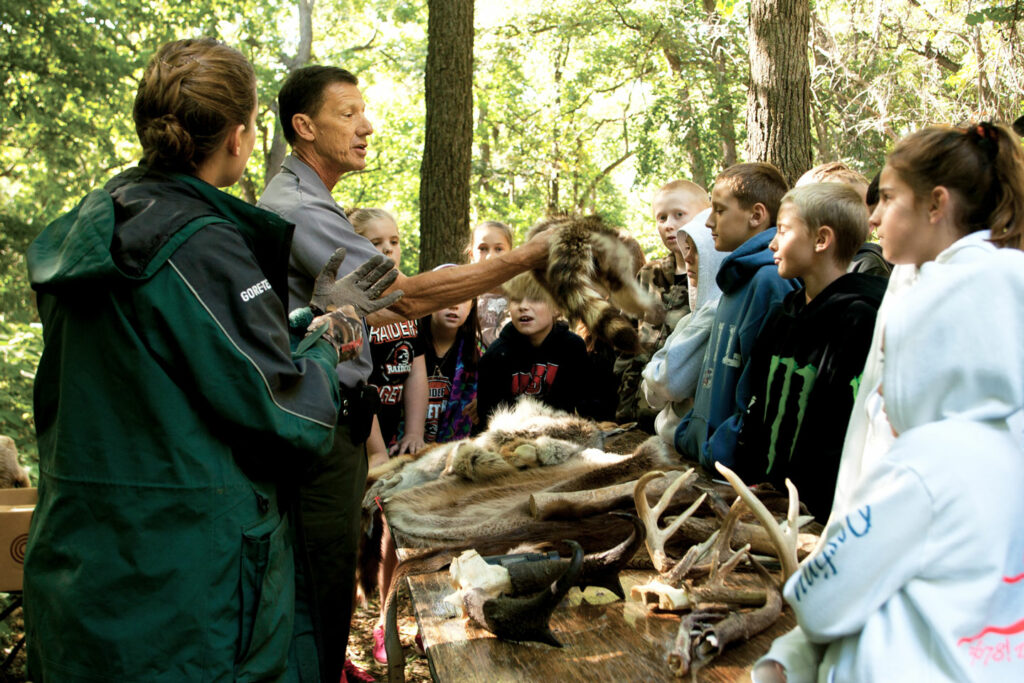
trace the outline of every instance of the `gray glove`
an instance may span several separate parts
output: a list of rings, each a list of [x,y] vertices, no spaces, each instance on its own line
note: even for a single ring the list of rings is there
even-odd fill
[[[359,317],[365,317],[374,312],[392,305],[403,296],[403,292],[398,290],[380,298],[382,293],[398,278],[398,271],[391,260],[382,255],[376,255],[345,277],[337,281],[337,272],[346,255],[346,248],[339,248],[331,257],[320,272],[315,281],[310,306],[315,312],[329,312],[346,305],[351,305]]]

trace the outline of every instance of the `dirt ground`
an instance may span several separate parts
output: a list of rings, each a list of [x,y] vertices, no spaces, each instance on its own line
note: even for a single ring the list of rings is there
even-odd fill
[[[387,679],[387,666],[379,664],[373,659],[373,632],[379,612],[378,603],[374,599],[366,608],[358,609],[353,620],[349,646],[349,656],[355,664],[382,682]],[[406,657],[405,669],[406,681],[417,683],[432,681],[426,657],[417,653],[413,645],[416,632],[416,625],[409,600],[408,589],[403,589],[399,595],[399,630]],[[0,623],[0,661],[4,660],[21,637],[24,627],[20,608],[4,623]],[[6,672],[0,673],[0,683],[22,683],[26,681],[24,648],[21,649]]]
[[[379,615],[379,608],[377,600],[371,600],[366,608],[357,609],[351,628],[348,653],[350,659],[359,667],[373,675],[379,681],[387,681],[387,665],[378,664],[373,658],[372,651],[374,642],[372,633]],[[426,656],[417,653],[414,647],[414,640],[417,628],[410,601],[408,587],[403,587],[399,593],[398,613],[399,617],[398,623],[401,642],[405,653],[405,679],[409,682],[421,683],[432,681]]]

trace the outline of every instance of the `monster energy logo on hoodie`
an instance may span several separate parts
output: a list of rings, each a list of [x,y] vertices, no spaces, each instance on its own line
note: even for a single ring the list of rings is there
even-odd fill
[[[777,373],[780,367],[784,368],[778,412],[771,426],[771,437],[768,455],[768,465],[767,472],[771,472],[777,454],[776,449],[779,434],[791,406],[790,396],[794,391],[793,382],[794,376],[800,380],[800,388],[796,399],[797,411],[795,418],[796,423],[790,443],[788,459],[792,458],[806,411],[809,397],[817,375],[817,368],[810,364],[798,368],[795,359],[772,356],[767,383],[767,392],[770,392]],[[766,400],[764,420],[767,418],[767,407],[771,403]]]

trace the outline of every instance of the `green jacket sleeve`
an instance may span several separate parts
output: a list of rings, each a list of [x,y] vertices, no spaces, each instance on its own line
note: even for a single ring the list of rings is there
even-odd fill
[[[152,352],[165,361],[164,366],[182,388],[191,394],[196,405],[230,434],[247,443],[277,444],[317,454],[329,451],[341,398],[335,372],[336,352],[326,341],[318,341],[303,353],[292,355],[283,301],[270,285],[242,236],[228,224],[216,224],[199,231],[181,246],[156,275],[141,287],[136,298],[141,329]]]

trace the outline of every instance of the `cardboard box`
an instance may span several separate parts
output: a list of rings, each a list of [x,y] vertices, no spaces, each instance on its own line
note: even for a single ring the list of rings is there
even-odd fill
[[[30,521],[37,499],[37,488],[19,488],[17,489],[0,489],[0,592],[21,591],[24,558]]]

